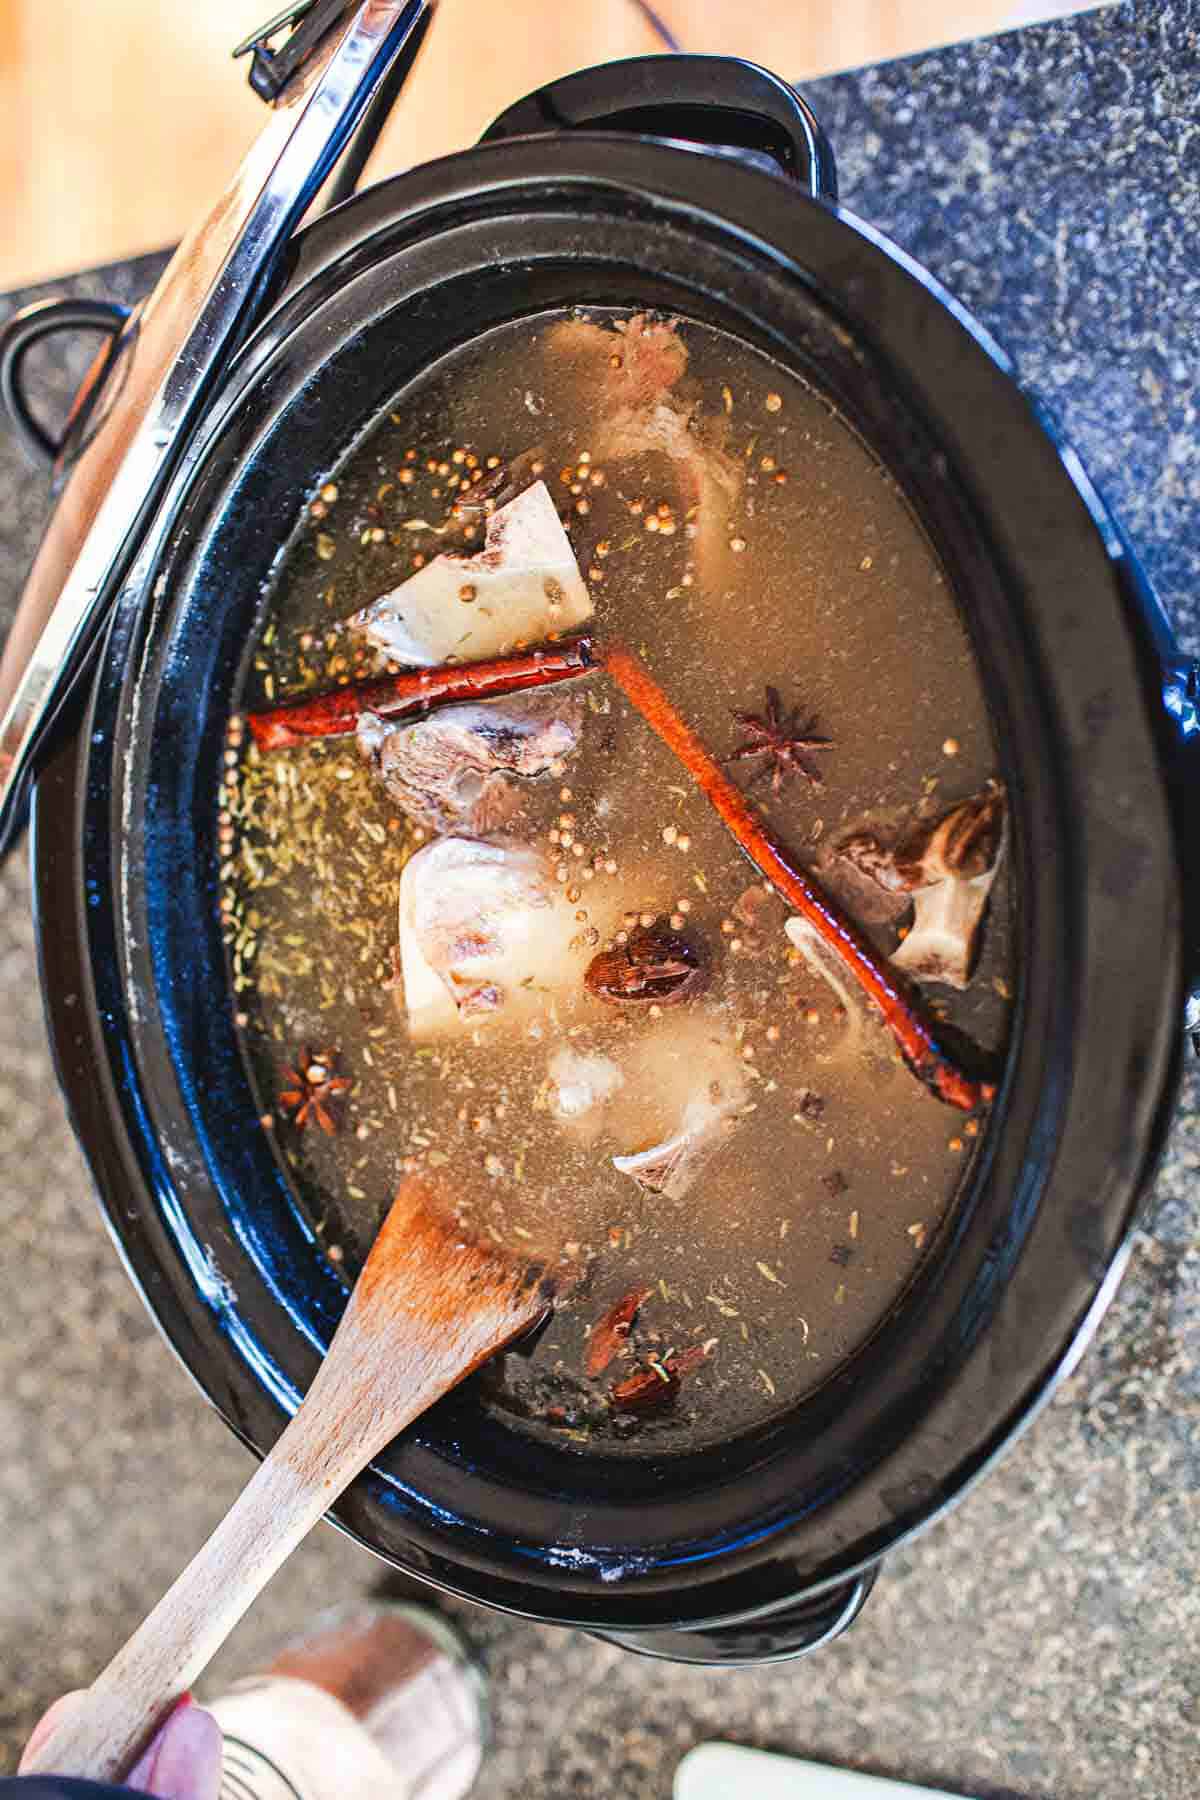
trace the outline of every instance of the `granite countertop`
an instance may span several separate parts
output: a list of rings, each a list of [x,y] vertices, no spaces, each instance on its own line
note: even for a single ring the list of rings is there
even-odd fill
[[[948,1519],[892,1558],[859,1624],[811,1661],[737,1674],[649,1664],[583,1638],[458,1608],[491,1663],[496,1733],[479,1796],[666,1796],[680,1753],[711,1736],[798,1752],[981,1796],[1055,1800],[1193,1800],[1200,1778],[1200,1589],[1200,1081],[1191,1073],[1129,1273],[1093,1348],[1020,1444]],[[1200,4],[1145,1],[808,85],[838,152],[844,202],[929,266],[994,332],[1060,418],[1120,516],[1190,650],[1200,651]],[[0,1003],[7,1024],[0,1070],[0,1205],[4,1212],[0,1581],[0,1764],[6,1767],[41,1708],[62,1688],[87,1680],[163,1589],[249,1474],[249,1458],[192,1391],[155,1336],[106,1239],[55,1089],[40,1012],[25,866],[20,858],[2,872]],[[214,1673],[240,1672],[321,1607],[364,1591],[377,1567],[328,1529],[314,1536],[250,1615]],[[0,442],[0,606],[8,617],[45,515],[45,487],[9,442]],[[145,258],[36,291],[140,295],[158,265]],[[44,369],[47,402],[68,394],[81,364],[63,359]]]

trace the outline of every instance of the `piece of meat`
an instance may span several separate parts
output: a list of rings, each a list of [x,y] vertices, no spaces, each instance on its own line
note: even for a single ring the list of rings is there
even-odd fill
[[[675,386],[686,371],[689,353],[672,322],[650,320],[647,315],[639,315],[611,326],[576,318],[553,325],[546,335],[546,346],[556,358],[569,366],[578,379],[587,406],[611,414],[628,407],[647,407]]]
[[[471,661],[504,654],[521,645],[535,645],[578,628],[592,615],[592,604],[569,541],[544,481],[538,481],[489,517],[484,548],[472,557],[443,552],[402,584],[350,618],[349,624],[389,657],[410,666],[431,666],[453,659]]]
[[[511,503],[537,479],[534,465],[544,463],[546,453],[544,445],[536,444],[519,453],[467,487],[461,488],[451,508],[450,519],[476,524],[490,516],[487,503],[491,501],[493,510],[499,510]]]
[[[408,860],[401,877],[399,913],[400,955],[404,1007],[413,1039],[433,1038],[497,1018],[509,1024],[552,1010],[556,997],[580,993],[585,953],[571,947],[579,932],[573,913],[544,858],[533,847],[510,841],[448,836],[426,847]]]
[[[614,327],[574,319],[552,328],[546,339],[549,350],[575,373],[592,458],[599,465],[612,465],[635,456],[657,454],[670,461],[683,513],[695,528],[692,553],[698,574],[711,586],[721,584],[729,551],[729,519],[742,493],[743,467],[722,448],[726,418],[700,419],[696,408],[674,391],[687,369],[688,353],[674,322],[654,321],[641,314]]]
[[[672,397],[643,408],[622,408],[601,420],[594,435],[594,458],[606,466],[636,455],[657,454],[670,461],[678,488],[682,510],[695,529],[692,552],[698,573],[711,585],[721,580],[724,564],[729,555],[730,517],[742,494],[743,468],[714,441],[721,430],[721,421],[699,423],[694,411]]]
[[[858,832],[835,845],[822,845],[815,855],[812,868],[822,887],[841,903],[851,918],[862,926],[894,924],[908,910],[911,897],[906,888],[896,885],[890,855],[869,832]]]
[[[388,793],[411,819],[433,833],[460,831],[480,837],[501,828],[520,806],[519,781],[544,774],[576,749],[584,710],[579,695],[567,692],[523,695],[446,707],[416,722],[389,721],[369,712],[362,714],[357,731],[358,746]]]

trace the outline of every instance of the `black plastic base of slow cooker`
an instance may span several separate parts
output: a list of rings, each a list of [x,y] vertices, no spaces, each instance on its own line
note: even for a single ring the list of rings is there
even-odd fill
[[[993,346],[904,258],[860,225],[756,170],[648,140],[584,136],[498,145],[430,166],[338,210],[297,243],[290,284],[218,399],[195,470],[176,495],[161,599],[120,609],[84,728],[61,749],[37,794],[35,856],[44,980],[59,1071],[119,1246],[170,1343],[237,1432],[259,1449],[274,1439],[337,1320],[343,1293],[257,1149],[250,1092],[236,1074],[216,923],[213,797],[232,672],[256,605],[264,519],[293,518],[315,474],[342,453],[383,401],[388,369],[447,346],[482,308],[569,300],[645,299],[723,322],[822,380],[899,478],[955,575],[995,707],[1022,899],[1022,991],[1009,1070],[972,1191],[890,1330],[771,1438],[663,1471],[633,1471],[622,1496],[582,1468],[513,1458],[462,1397],[448,1402],[349,1491],[335,1515],[351,1533],[410,1572],[492,1605],[593,1630],[652,1653],[727,1662],[793,1654],[847,1622],[884,1550],[938,1514],[1031,1415],[1093,1327],[1123,1262],[1125,1238],[1169,1116],[1178,1056],[1180,898],[1155,647],[1103,508],[1075,479]]]

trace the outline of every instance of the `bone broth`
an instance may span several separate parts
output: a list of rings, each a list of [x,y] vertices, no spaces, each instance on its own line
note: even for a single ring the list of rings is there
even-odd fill
[[[952,1208],[984,1129],[987,1065],[1005,1041],[1010,984],[1004,802],[980,679],[943,569],[900,491],[826,399],[754,348],[701,324],[599,308],[503,325],[414,381],[312,497],[283,555],[248,665],[221,798],[222,903],[246,1062],[283,1171],[332,1262],[350,1279],[404,1173],[416,1174],[468,1230],[582,1270],[573,1295],[536,1338],[479,1377],[481,1402],[575,1451],[694,1447],[758,1425],[824,1380],[893,1309]],[[861,955],[831,941],[826,902],[857,929]],[[806,912],[763,844],[821,901]],[[862,958],[900,999],[875,1005]],[[965,1073],[937,1061],[945,1022]]]

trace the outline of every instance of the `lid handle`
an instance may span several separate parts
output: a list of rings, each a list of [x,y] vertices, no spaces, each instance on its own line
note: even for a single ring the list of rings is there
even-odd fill
[[[345,21],[353,10],[355,0],[295,0],[237,46],[232,53],[235,59],[253,53],[248,85],[266,102],[273,102],[306,63],[328,33]],[[269,41],[284,28],[292,32],[284,45],[272,51]]]
[[[735,58],[676,54],[633,58],[599,66],[567,76],[533,92],[504,111],[483,136],[482,142],[571,130],[613,131],[680,140],[758,161],[784,173],[813,198],[834,201],[837,196],[836,164],[832,147],[810,106],[794,89],[763,67]]]

